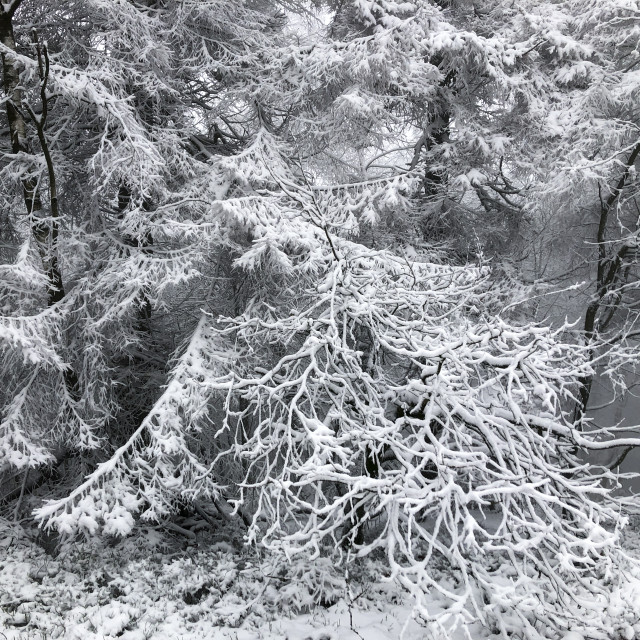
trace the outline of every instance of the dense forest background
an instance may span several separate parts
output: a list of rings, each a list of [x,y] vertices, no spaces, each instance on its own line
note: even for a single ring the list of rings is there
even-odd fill
[[[640,5],[633,0],[496,1],[290,0],[15,0],[0,4],[3,115],[0,119],[0,502],[4,518],[42,527],[58,540],[133,535],[143,523],[177,527],[174,519],[193,513],[239,521],[246,542],[291,557],[330,557],[345,565],[362,558],[384,559],[382,572],[413,594],[420,617],[440,623],[499,620],[506,610],[518,620],[521,638],[553,637],[581,614],[578,592],[601,593],[623,562],[619,534],[636,502],[631,494],[635,433],[639,306]],[[444,562],[458,578],[446,586],[438,577]],[[444,598],[443,608],[428,604],[434,591]]]

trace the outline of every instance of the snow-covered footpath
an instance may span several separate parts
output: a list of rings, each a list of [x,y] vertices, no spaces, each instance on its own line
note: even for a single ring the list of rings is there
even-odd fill
[[[242,549],[234,535],[209,533],[207,542],[193,545],[150,528],[124,541],[67,544],[53,557],[43,547],[27,539],[19,526],[0,522],[0,639],[5,640],[47,639],[92,640],[118,638],[123,640],[198,639],[263,640],[277,639],[298,640],[413,640],[436,639],[439,633],[417,623],[411,616],[411,599],[394,584],[377,579],[381,568],[373,560],[353,568],[349,577],[321,560],[301,560],[292,564]],[[613,587],[608,602],[593,603],[610,623],[611,640],[632,640],[640,637],[640,570],[633,570],[636,580],[622,590]],[[492,630],[475,625],[457,630],[453,637],[477,640],[492,637]],[[640,547],[640,536],[633,527],[626,536],[627,549],[637,554]],[[564,636],[565,640],[581,640],[590,636],[571,631]]]

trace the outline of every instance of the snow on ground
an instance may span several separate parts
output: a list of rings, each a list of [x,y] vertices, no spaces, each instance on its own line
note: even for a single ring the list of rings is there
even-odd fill
[[[0,640],[113,640],[310,640],[425,640],[432,637],[411,618],[411,599],[394,584],[377,580],[380,568],[374,561],[360,565],[348,579],[323,560],[288,563],[240,549],[236,538],[210,535],[206,544],[186,546],[183,539],[172,538],[153,529],[142,530],[137,536],[118,543],[67,544],[56,557],[47,554],[41,546],[27,540],[19,527],[0,520]],[[611,620],[612,640],[640,639],[640,571],[635,585],[613,591],[605,613]],[[458,638],[480,640],[491,636],[487,629],[473,628],[458,632]],[[626,537],[631,550],[640,549],[640,533],[633,529]],[[582,640],[582,635],[570,632],[564,640]]]
[[[0,530],[0,638],[8,640],[45,639],[92,640],[118,638],[125,640],[200,640],[204,638],[216,640],[358,640],[387,640],[400,637],[404,627],[406,640],[424,638],[424,629],[412,620],[410,602],[399,599],[393,584],[377,583],[367,575],[349,582],[321,562],[287,565],[246,553],[226,541],[175,551],[176,543],[153,530],[112,547],[86,544],[66,546],[57,557],[50,556],[39,546],[25,540],[19,528],[5,524]]]

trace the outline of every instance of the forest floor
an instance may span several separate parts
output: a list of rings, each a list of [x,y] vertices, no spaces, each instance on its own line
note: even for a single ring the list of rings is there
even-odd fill
[[[378,579],[383,567],[372,560],[354,567],[349,577],[321,560],[302,559],[291,564],[241,547],[241,534],[226,526],[215,532],[201,529],[193,539],[148,528],[125,540],[65,544],[53,555],[45,550],[44,540],[30,540],[21,527],[0,519],[0,640],[111,640],[391,640],[421,640],[437,638],[412,618],[411,598],[393,583]],[[640,569],[636,586],[612,594],[602,612],[611,620],[611,640],[632,640],[640,635],[640,598]],[[453,637],[477,640],[491,637],[491,630],[471,626],[457,631]],[[640,555],[640,532],[633,526],[624,542],[635,555]],[[579,640],[584,636],[571,633],[564,637]]]

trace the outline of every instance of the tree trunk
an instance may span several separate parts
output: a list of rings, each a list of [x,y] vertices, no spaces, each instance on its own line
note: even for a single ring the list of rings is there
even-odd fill
[[[58,248],[59,223],[57,213],[57,196],[54,191],[56,183],[50,184],[52,200],[56,203],[56,211],[51,211],[50,217],[42,216],[42,203],[37,177],[27,177],[22,179],[23,196],[30,222],[31,229],[41,257],[43,268],[48,280],[48,305],[53,305],[60,301],[65,295],[57,254]],[[10,132],[12,151],[15,154],[33,155],[27,136],[25,118],[22,111],[22,91],[20,87],[20,71],[14,58],[2,53],[3,79],[4,92],[7,96],[6,109]],[[16,52],[16,46],[12,18],[17,2],[12,8],[7,9],[5,5],[0,4],[0,40],[4,46]]]
[[[621,283],[624,278],[623,266],[629,247],[625,244],[616,251],[607,252],[607,226],[610,214],[619,199],[631,176],[631,170],[640,154],[640,142],[632,150],[624,164],[624,169],[617,183],[611,188],[609,196],[606,201],[601,202],[596,241],[598,248],[596,291],[586,310],[583,331],[586,345],[590,348],[590,358],[594,355],[594,342],[597,338],[599,331],[604,331],[612,319],[620,299],[604,321],[601,317],[603,302]],[[579,381],[578,397],[573,418],[575,424],[581,422],[587,410],[593,383],[593,375],[583,377]]]

